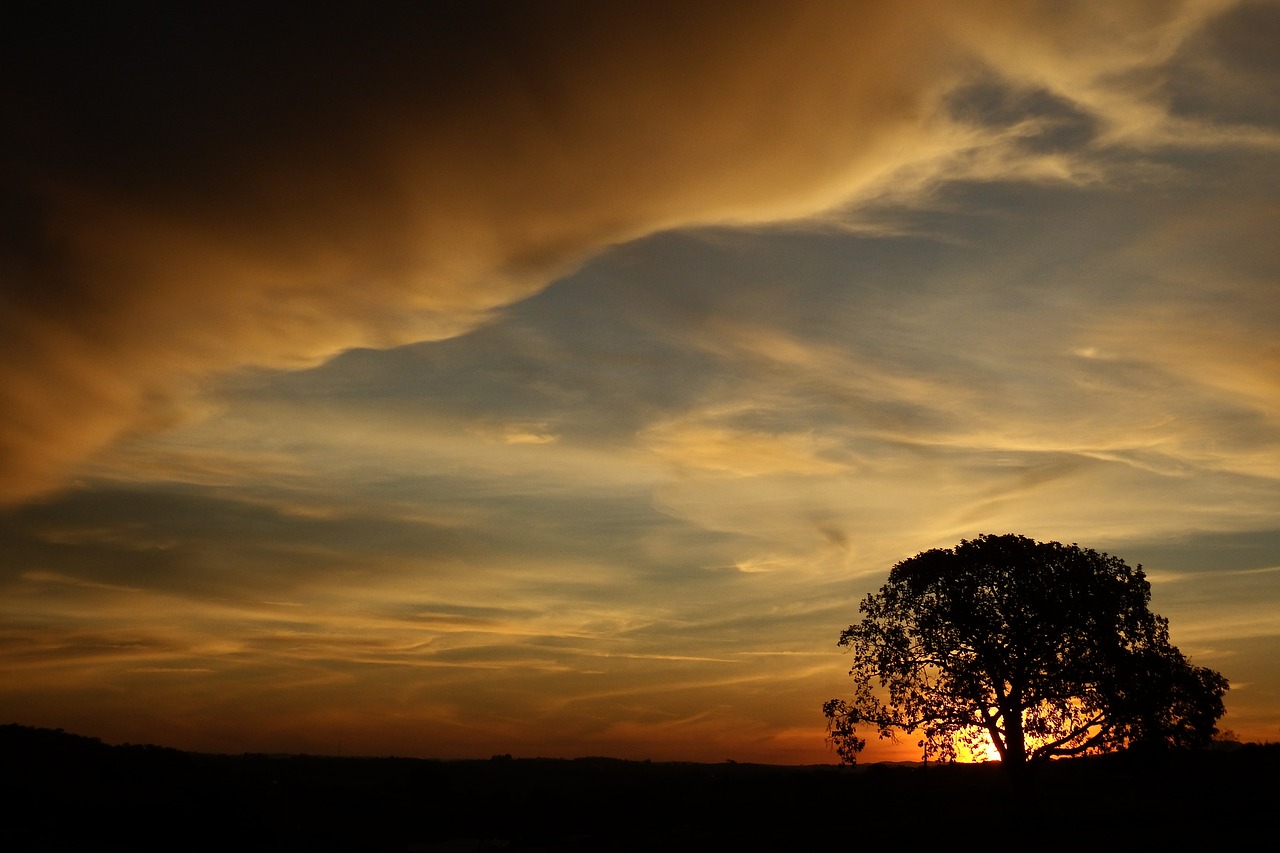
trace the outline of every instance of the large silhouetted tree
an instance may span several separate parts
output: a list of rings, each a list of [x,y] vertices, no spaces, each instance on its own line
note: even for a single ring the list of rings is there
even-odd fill
[[[1192,665],[1168,639],[1168,621],[1149,611],[1150,587],[1140,566],[1132,568],[1119,558],[1080,547],[1010,535],[985,535],[947,550],[928,550],[893,566],[886,584],[861,603],[862,620],[843,631],[838,642],[852,652],[853,697],[828,701],[823,707],[835,749],[850,764],[866,744],[857,731],[864,726],[886,737],[902,732],[920,732],[924,759],[954,760],[960,747],[980,752],[989,742],[1011,772],[1054,757],[1111,751],[1141,743],[1191,747],[1211,740],[1229,684],[1218,672]]]

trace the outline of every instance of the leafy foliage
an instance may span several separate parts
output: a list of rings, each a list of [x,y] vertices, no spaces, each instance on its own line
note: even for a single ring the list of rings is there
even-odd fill
[[[893,566],[886,584],[860,604],[862,620],[841,633],[839,644],[852,652],[853,697],[823,704],[834,748],[850,764],[866,745],[858,728],[871,727],[882,737],[918,731],[924,759],[954,760],[960,747],[979,753],[990,742],[1010,770],[1055,757],[1106,752],[1142,743],[1186,747],[1206,743],[1214,736],[1228,682],[1218,672],[1192,665],[1168,639],[1168,621],[1149,611],[1150,587],[1140,566],[1131,569],[1123,560],[1075,545],[1038,542],[1018,535],[982,536],[947,550],[928,550]]]

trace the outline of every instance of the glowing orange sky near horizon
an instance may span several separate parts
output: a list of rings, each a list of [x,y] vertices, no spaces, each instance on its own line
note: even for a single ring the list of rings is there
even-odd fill
[[[831,763],[820,705],[849,687],[836,637],[899,559],[987,532],[1079,543],[1144,565],[1180,650],[1232,680],[1223,726],[1247,741],[1280,739],[1280,262],[1273,234],[1280,207],[1279,7],[1273,2],[920,2],[744,4],[505,4],[218,18],[179,8],[145,19],[106,9],[33,21],[2,35],[8,133],[0,148],[0,720],[199,750],[476,757],[605,755],[661,760]],[[879,743],[872,732],[864,761],[918,759],[914,736]]]

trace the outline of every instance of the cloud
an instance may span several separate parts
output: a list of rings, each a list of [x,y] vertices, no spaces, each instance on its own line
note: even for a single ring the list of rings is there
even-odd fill
[[[671,3],[606,13],[596,4],[563,4],[433,4],[395,12],[316,10],[302,18],[263,11],[238,19],[172,10],[144,21],[113,9],[69,20],[57,12],[10,32],[4,75],[11,91],[5,161],[4,325],[0,385],[6,420],[0,439],[0,500],[20,500],[55,486],[78,461],[130,430],[155,428],[183,416],[184,399],[207,377],[244,365],[298,366],[352,347],[440,338],[471,327],[489,311],[530,293],[605,244],[678,223],[726,218],[770,219],[833,204],[886,145],[895,144],[917,118],[933,36],[894,4],[791,6]]]
[[[26,37],[5,54],[15,131],[3,141],[0,247],[0,499],[24,505],[0,513],[3,665],[21,673],[0,692],[2,708],[108,736],[210,748],[332,751],[338,729],[352,750],[447,754],[616,752],[644,758],[662,736],[672,757],[751,755],[826,760],[817,705],[846,687],[833,639],[894,561],[975,533],[1012,531],[1082,543],[1146,562],[1188,652],[1238,661],[1231,675],[1264,684],[1265,616],[1272,573],[1234,577],[1206,595],[1230,542],[1257,537],[1244,569],[1273,567],[1276,490],[1275,132],[1266,62],[1248,36],[1270,13],[1254,3],[662,4],[623,14],[601,5],[500,4],[343,18],[213,20],[178,10],[144,24],[101,16],[64,23],[61,43]],[[1229,104],[1208,97],[1238,79]]]
[[[4,284],[0,367],[0,502],[21,501],[58,486],[81,461],[128,433],[159,429],[194,416],[192,401],[212,379],[246,365],[295,368],[349,349],[447,337],[473,327],[495,309],[527,296],[607,245],[665,228],[716,221],[766,221],[811,214],[858,196],[909,186],[902,169],[911,163],[919,178],[957,168],[956,153],[974,149],[974,134],[939,116],[939,97],[970,74],[1025,80],[1049,111],[1014,123],[1013,137],[1064,142],[1100,120],[1104,135],[1140,111],[1133,99],[1114,105],[1103,79],[1165,58],[1216,4],[1129,4],[1102,14],[1090,4],[809,3],[660,3],[619,10],[597,4],[427,4],[395,10],[315,9],[302,17],[266,10],[229,15],[174,9],[146,18],[111,8],[72,18],[55,11],[8,31],[3,75],[7,82],[0,272]],[[1046,153],[1036,170],[1071,177],[1074,166]]]
[[[1280,95],[1267,82],[1280,70],[1270,36],[1280,25],[1280,10],[1271,2],[1245,2],[1226,9],[1179,47],[1176,62],[1171,63],[1167,84],[1172,112],[1183,116],[1206,119],[1241,130],[1248,127],[1265,126],[1276,127],[1280,113]]]

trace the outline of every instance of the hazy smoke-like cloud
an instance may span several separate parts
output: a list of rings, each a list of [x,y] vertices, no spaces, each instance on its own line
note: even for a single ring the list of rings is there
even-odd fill
[[[762,220],[803,214],[834,205],[920,144],[920,129],[956,55],[950,36],[991,36],[997,61],[1014,65],[1042,47],[1050,71],[1061,58],[1049,39],[1017,38],[1040,27],[1030,6],[1007,20],[1001,4],[965,9],[933,3],[734,3],[685,4],[499,3],[422,4],[396,13],[310,8],[304,17],[280,11],[170,10],[146,17],[109,8],[48,17],[7,33],[3,71],[7,129],[0,158],[0,412],[0,503],[19,502],[58,486],[78,462],[130,431],[152,429],[178,416],[198,384],[240,365],[305,365],[342,350],[457,334],[607,244],[663,227],[716,220]],[[1056,10],[1056,26],[1083,39],[1091,30]]]

